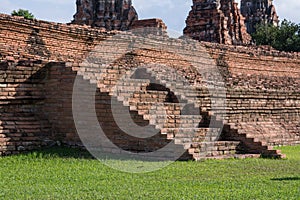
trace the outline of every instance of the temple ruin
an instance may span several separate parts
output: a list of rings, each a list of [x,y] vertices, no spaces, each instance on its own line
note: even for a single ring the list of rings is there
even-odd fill
[[[244,18],[241,14],[238,8],[238,4],[233,0],[193,0],[193,5],[188,17],[186,21],[186,27],[184,30],[184,34],[196,40],[226,44],[250,44],[251,38],[247,33],[246,28],[244,24]]]
[[[238,7],[238,3],[234,0],[193,0],[193,5],[186,22],[186,27],[184,30],[184,34],[196,40],[226,44],[248,44],[251,42],[251,38],[250,34],[254,33],[258,24],[263,23],[274,24],[276,27],[279,23],[279,18],[272,0],[241,0],[241,11]]]
[[[132,1],[130,0],[76,0],[77,9],[77,13],[74,15],[74,19],[72,23],[76,24],[87,25],[94,27],[104,28],[106,30],[128,30],[134,21],[138,20],[138,16],[136,11],[132,5]]]
[[[275,6],[273,4],[273,0],[242,0],[241,3],[241,12],[242,14],[245,18],[245,23],[247,28],[247,32],[250,34],[254,33],[256,30],[256,26],[261,23],[270,24],[277,26],[278,26],[279,22],[279,17],[276,12]]]
[[[107,138],[121,151],[137,153],[151,153],[162,149],[161,155],[166,155],[173,159],[173,152],[162,150],[169,144],[175,145],[185,153],[179,158],[185,160],[260,157],[284,158],[284,154],[272,147],[279,145],[300,145],[300,54],[283,52],[263,47],[236,45],[232,44],[247,44],[250,40],[243,24],[243,18],[233,0],[209,1],[195,0],[187,21],[186,35],[200,41],[167,38],[158,33],[167,28],[160,19],[137,20],[135,11],[131,6],[131,1],[81,1],[77,0],[78,10],[73,24],[61,24],[23,18],[0,14],[0,155],[10,155],[59,144],[80,148],[84,146],[75,122],[73,93],[76,80],[87,86],[95,88],[89,96],[89,90],[82,89],[84,99],[78,107],[83,113],[94,107],[96,118]],[[130,32],[115,31],[131,29],[135,27],[157,27],[159,31],[153,33],[149,37],[143,38]],[[140,132],[147,135],[153,130],[156,134],[147,138],[135,137],[119,126],[130,128],[135,125],[142,127]],[[212,82],[207,78],[215,78],[210,73],[215,66],[220,75],[213,88],[206,85]],[[115,119],[112,107],[120,113],[129,113],[130,117],[120,121]],[[147,66],[136,72],[125,81],[119,81],[132,70],[141,66]],[[90,96],[95,98],[95,105],[87,105],[85,101]],[[86,112],[82,123],[88,122],[93,112]],[[83,136],[95,130],[94,126],[89,126]],[[224,99],[223,105],[216,104],[217,97]],[[114,148],[105,147],[108,152],[119,152]],[[184,80],[172,75],[176,71]],[[103,64],[104,56],[111,61]],[[223,91],[219,86],[223,79]],[[197,70],[206,70],[203,74]],[[110,16],[107,21],[103,16]],[[118,3],[113,6],[112,2]]]

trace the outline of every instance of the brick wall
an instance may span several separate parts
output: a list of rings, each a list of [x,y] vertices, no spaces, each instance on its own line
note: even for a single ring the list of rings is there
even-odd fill
[[[73,82],[77,72],[83,67],[80,63],[94,47],[118,32],[105,32],[83,26],[59,24],[0,15],[0,118],[0,152],[8,154],[54,144],[50,141],[60,140],[73,145],[81,145],[75,129],[71,109],[71,98]],[[232,132],[237,130],[240,135],[249,135],[254,134],[253,138],[259,138],[271,145],[282,144],[294,144],[299,143],[299,130],[300,97],[299,86],[300,70],[299,66],[300,60],[299,54],[279,52],[271,49],[255,47],[242,47],[205,43],[197,43],[205,47],[216,63],[226,82],[226,109],[214,110],[212,114],[225,116],[224,124],[232,128],[224,130],[224,135],[233,139],[239,137]],[[194,70],[191,64],[194,55],[203,55],[199,51],[183,58],[173,53],[160,50],[144,49],[130,53],[114,63],[115,69],[106,72],[110,85],[116,82],[110,78],[121,76],[127,70],[140,64],[153,63],[165,64],[176,70],[192,83],[197,85],[201,94],[197,101],[203,111],[211,112],[211,101],[206,98],[210,96],[207,90],[202,89],[203,77]],[[166,142],[166,136],[158,135],[138,147],[141,142],[122,134],[120,130],[110,129],[115,126],[111,117],[101,118],[102,109],[108,111],[110,105],[97,103],[99,120],[105,119],[104,123],[108,123],[108,131],[112,138],[117,136],[111,133],[117,133],[123,135],[114,139],[125,149],[130,148],[140,151],[148,144],[157,144],[152,147],[158,147]],[[107,98],[115,98],[105,91],[98,85],[99,91],[97,96],[100,103]],[[149,123],[136,111],[130,111],[137,123]],[[156,78],[164,78],[163,69],[157,69],[162,75]],[[162,41],[158,46],[168,45]],[[115,73],[115,77],[109,73]]]

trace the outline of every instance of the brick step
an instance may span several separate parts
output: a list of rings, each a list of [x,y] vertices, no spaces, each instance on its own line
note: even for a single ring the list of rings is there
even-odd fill
[[[157,91],[153,90],[149,91],[150,90],[144,91],[140,90],[142,91],[136,92],[134,92],[132,96],[128,98],[129,104],[131,106],[135,105],[137,101],[138,102],[155,102],[162,103],[166,101],[167,99],[168,92],[166,91]]]
[[[249,138],[253,138],[264,141],[277,141],[284,140],[288,140],[292,137],[287,137],[287,135],[270,134],[247,134],[246,137]]]
[[[126,101],[126,105],[135,105],[136,102],[160,102],[162,103],[166,101],[167,99],[168,92],[158,91],[151,91],[141,90],[141,88],[135,88],[137,89],[126,91],[119,91],[111,93],[109,95],[116,96],[119,101]]]
[[[172,91],[176,97],[180,97],[180,99],[188,101],[188,103],[195,103],[195,100],[199,99],[196,97],[186,97],[185,94],[190,92],[186,92],[190,90],[191,89],[187,87],[186,89],[177,89],[181,87],[180,85],[172,87],[170,84],[169,87],[168,86],[166,83],[170,82],[168,81],[164,81],[160,80],[160,82],[163,86],[164,85]],[[157,77],[155,78],[159,80],[159,77]],[[197,103],[196,106],[198,106]]]
[[[291,137],[292,138],[282,138],[274,137],[276,138],[272,137],[255,137],[254,140],[256,142],[263,142],[264,145],[269,145],[274,146],[282,144],[282,142],[293,142],[295,139]]]
[[[124,78],[119,79],[116,85],[127,85],[143,83],[149,83],[149,85],[151,81],[148,79],[137,79],[126,76],[122,77]]]
[[[272,139],[274,138],[270,139],[267,143],[268,143],[268,145],[274,146],[281,145],[286,143],[287,145],[290,144],[295,143],[297,137],[291,137],[289,138],[282,138]],[[300,144],[300,139],[298,136],[298,141],[299,141],[298,143]]]
[[[164,110],[175,111],[175,110],[180,112],[178,113],[169,113],[169,115],[181,115],[179,114],[186,115],[199,115],[200,113],[199,108],[195,107],[193,104],[181,103],[163,102],[137,102],[136,104],[132,103],[131,109],[135,110],[146,111],[151,109],[152,110],[156,110],[154,109],[160,110],[163,108]],[[159,115],[158,112],[157,115]]]
[[[122,74],[118,73],[118,74],[105,74],[105,73],[100,71],[101,72],[78,72],[77,74],[82,76],[84,80],[86,80],[90,82],[92,84],[98,84],[99,87],[100,85],[100,89],[104,86],[106,86],[110,88],[115,85],[121,82],[120,80],[121,76],[123,76],[127,73]],[[125,82],[128,80],[124,81]],[[103,75],[104,73],[105,75]]]
[[[218,139],[219,128],[218,130],[218,128],[165,128],[161,129],[161,134],[167,134],[167,138],[170,139],[189,139],[189,142],[203,142],[204,140],[207,141],[214,141]]]
[[[253,153],[258,153],[260,151],[265,150],[272,149],[272,147],[269,147],[267,143],[267,142],[259,140],[260,139],[253,138],[249,138],[244,135],[246,134],[239,134],[239,136],[235,137],[237,140],[242,141],[247,145],[248,149],[248,151],[255,152]]]
[[[133,86],[118,86],[116,89],[115,85],[112,89],[111,87],[111,92],[109,94],[112,96],[128,96],[128,97],[133,94],[133,93],[138,92],[142,90],[142,91],[144,90],[145,92],[147,85],[147,83],[143,83],[145,84],[137,84]]]
[[[152,68],[148,69],[147,68],[147,72],[151,75],[151,77],[157,80],[159,80],[160,83],[165,85],[168,84],[168,86],[172,86],[177,85],[179,89],[179,87],[189,86],[191,85],[189,81],[186,78],[185,80],[183,75],[182,78],[179,74],[179,76],[170,76],[169,72],[165,72],[162,70],[161,69],[155,70]]]
[[[148,72],[156,79],[159,80],[160,83],[164,85],[172,91],[176,96],[180,96],[181,100],[185,100],[189,103],[194,103],[197,107],[202,105],[203,104],[210,104],[210,93],[207,91],[211,90],[212,91],[219,91],[216,87],[211,87],[208,83],[208,87],[196,87],[192,85],[185,80],[180,81],[180,80],[172,78],[171,79],[169,75],[163,73],[160,69],[153,70],[157,73],[155,75],[149,68]],[[225,91],[220,89],[220,92],[211,92],[214,94],[220,94],[225,95]],[[222,111],[224,109],[222,105],[221,106]]]
[[[196,142],[192,143],[188,151],[189,151],[190,155],[191,153],[195,159],[198,158],[204,158],[208,157],[221,156],[237,154],[239,150],[239,146],[240,142],[236,141],[217,141],[215,142]]]
[[[268,144],[266,141],[258,139],[259,138],[248,138],[250,137],[246,135],[248,134],[243,133],[239,133],[232,136],[230,137],[236,139],[234,140],[242,141],[245,146],[245,148],[244,146],[246,152],[252,154],[260,154],[265,157],[279,158],[283,158],[286,156],[282,154],[281,153],[281,152],[277,150],[273,150],[273,147],[268,145]]]
[[[260,135],[250,134],[239,134],[244,137],[245,137],[248,142],[250,141],[251,142],[257,143],[254,148],[256,148],[257,145],[261,145],[263,149],[267,149],[272,150],[273,148],[268,144],[270,143],[283,140],[285,141],[289,139],[285,138],[286,139],[279,138],[278,140],[277,136],[278,137],[277,135],[273,135],[273,136],[277,138],[273,138],[271,136],[269,137],[261,137]],[[293,138],[291,138],[291,141],[293,141]]]
[[[203,147],[212,146],[212,145],[216,147],[231,147],[231,149],[234,145],[235,147],[238,146],[240,143],[240,141],[215,141],[213,142],[203,142],[199,144],[200,143],[195,143],[191,146],[194,148],[199,147]]]
[[[132,106],[130,106],[130,110],[137,110],[140,115],[144,115],[144,119],[145,119],[149,120],[151,117],[151,115],[180,115],[182,109],[185,105],[186,104],[176,103],[168,103],[146,102],[138,102],[136,105]]]
[[[146,88],[150,83],[150,81],[149,80],[141,79],[129,79],[131,80],[126,80],[123,82],[120,81],[115,84],[117,85],[111,85],[111,88],[110,95],[115,96],[124,96],[130,94],[130,95],[141,90],[146,90]]]
[[[204,94],[199,91],[198,91],[191,86],[191,87],[186,86],[182,86],[181,88],[181,86],[166,84],[166,87],[171,89],[174,93],[176,95],[180,95],[188,98],[192,98],[197,99],[195,98],[200,97],[204,98],[209,97],[209,94]]]
[[[169,136],[173,136],[174,139],[175,137],[176,139],[177,135],[179,136],[183,135],[190,136],[198,137],[203,136],[203,137],[208,136],[208,134],[212,136],[213,137],[219,134],[219,128],[164,128],[160,130],[162,134],[166,134]],[[179,135],[177,134],[181,134]]]
[[[216,160],[233,159],[241,159],[256,158],[260,158],[261,156],[261,154],[228,154],[224,155],[210,156],[203,157],[196,155],[195,154],[193,158],[197,161],[202,160]]]
[[[151,124],[156,124],[156,128],[197,128],[202,118],[202,116],[198,115],[153,115],[155,116],[150,116],[150,118],[149,120]]]
[[[87,74],[91,73],[95,74],[99,74],[104,73],[105,75],[116,74],[120,75],[120,70],[118,66],[112,66],[114,65],[109,66],[105,66],[105,68],[100,65],[96,65],[90,64],[90,66],[88,66],[80,67],[78,71],[79,75]]]

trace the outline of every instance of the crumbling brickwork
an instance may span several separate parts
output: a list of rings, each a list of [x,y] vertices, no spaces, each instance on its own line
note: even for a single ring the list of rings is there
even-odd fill
[[[132,5],[132,1],[130,0],[76,0],[77,9],[77,13],[74,15],[74,19],[72,23],[76,24],[85,25],[89,25],[95,27],[103,28],[106,30],[128,30],[134,21],[138,20],[138,16],[137,13]]]
[[[150,19],[140,20],[134,21],[131,27],[132,30],[137,29],[139,29],[136,31],[143,30],[149,34],[165,36],[167,35],[167,27],[165,23],[160,19],[157,19],[153,18],[155,19]]]
[[[247,44],[251,42],[251,37],[247,33],[246,28],[244,24],[244,17],[240,14],[240,10],[238,8],[238,4],[233,0],[193,0],[193,5],[188,17],[186,21],[186,27],[184,30],[184,35],[185,35],[199,41],[203,41],[219,43],[224,44]]]
[[[136,11],[132,5],[132,0],[99,0],[95,1],[89,0],[77,0],[77,12],[74,16],[73,24],[86,25],[103,30],[109,31],[114,30],[120,30],[122,31],[136,29],[147,28],[147,32],[154,35],[166,35],[167,27],[161,19],[148,19],[138,20],[138,16]]]
[[[136,152],[152,152],[173,141],[187,151],[183,159],[203,159],[202,150],[208,151],[207,157],[250,157],[262,155],[276,157],[282,156],[278,151],[272,150],[272,146],[281,144],[290,145],[300,143],[300,108],[299,75],[300,55],[296,53],[288,53],[254,47],[241,47],[203,42],[195,44],[205,48],[218,67],[226,84],[226,107],[213,110],[211,96],[203,82],[203,77],[195,71],[191,65],[195,56],[203,58],[204,65],[210,68],[211,62],[201,51],[188,54],[183,58],[174,52],[180,50],[178,41],[169,43],[162,39],[155,42],[156,47],[164,47],[168,50],[156,49],[151,46],[126,53],[109,66],[94,63],[90,67],[81,62],[92,52],[102,54],[104,42],[119,32],[108,32],[77,25],[65,25],[0,15],[0,152],[5,155],[39,148],[45,145],[52,145],[57,141],[76,146],[82,145],[74,124],[72,109],[72,87],[77,74],[85,84],[97,86],[96,107],[98,120],[111,141],[124,150]],[[134,138],[118,128],[111,112],[111,106],[117,106],[118,110],[130,112],[134,122],[143,126],[148,124],[159,133],[147,139]],[[134,67],[153,63],[162,64],[173,69],[190,81],[191,85],[186,87],[182,85],[163,68],[158,66],[151,71],[140,72],[140,76],[131,78],[130,81],[118,83],[118,79]],[[209,133],[213,135],[217,128],[208,126],[211,120],[225,126],[217,143],[212,146],[203,140]],[[125,47],[121,42],[117,44],[108,49],[112,54]],[[190,106],[183,108],[181,102],[190,102]],[[162,110],[167,112],[167,120],[163,118]],[[126,91],[137,91],[130,96]],[[217,88],[212,94],[220,95]],[[188,93],[190,87],[195,91]],[[118,88],[116,93],[111,89]],[[224,120],[219,119],[223,114]]]
[[[250,35],[256,31],[256,25],[260,24],[261,23],[267,23],[272,24],[276,26],[279,24],[279,18],[276,12],[275,6],[273,4],[273,0],[242,0],[241,3],[241,12],[242,14],[245,18],[245,23],[247,27],[247,31]]]

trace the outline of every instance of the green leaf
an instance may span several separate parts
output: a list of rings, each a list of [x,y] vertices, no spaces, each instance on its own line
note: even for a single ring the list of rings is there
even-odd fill
[[[21,16],[25,18],[26,19],[34,19],[34,15],[27,10],[19,9],[18,11],[14,10],[12,11],[11,15],[14,16]]]

